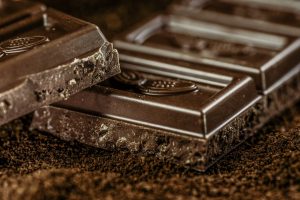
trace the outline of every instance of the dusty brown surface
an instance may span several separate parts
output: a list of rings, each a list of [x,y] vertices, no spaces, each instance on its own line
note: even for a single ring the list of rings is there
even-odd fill
[[[202,174],[185,169],[179,168],[174,165],[150,158],[138,158],[123,152],[108,152],[78,144],[64,142],[52,136],[34,131],[28,131],[29,117],[16,121],[2,128],[1,132],[0,181],[0,196],[15,199],[33,199],[115,199],[185,199],[189,197],[208,199],[221,199],[225,198],[236,199],[300,199],[300,110],[299,104],[292,113],[288,112],[268,125],[255,137],[227,156],[207,172]]]
[[[200,174],[187,169],[179,168],[172,164],[163,162],[150,157],[144,158],[137,158],[125,152],[108,152],[75,143],[67,143],[47,134],[28,130],[30,123],[30,116],[15,121],[1,128],[0,133],[0,199],[146,199],[300,199],[300,104],[270,123],[254,138],[248,141],[223,159],[206,173]],[[144,16],[157,10],[153,0],[151,5],[145,1],[136,1],[140,7],[148,11],[138,16]],[[104,0],[102,5],[116,11],[120,7],[126,7],[125,1],[118,1],[117,6],[112,6]],[[121,23],[122,27],[140,18],[125,13],[127,17],[118,17],[127,21]],[[73,5],[62,10],[76,14],[73,9],[81,6]],[[82,17],[81,7],[76,16]],[[97,12],[91,12],[94,17]],[[114,30],[109,27],[104,30]],[[90,1],[90,5],[97,1]],[[119,32],[119,28],[112,32]],[[86,20],[91,17],[85,16]]]

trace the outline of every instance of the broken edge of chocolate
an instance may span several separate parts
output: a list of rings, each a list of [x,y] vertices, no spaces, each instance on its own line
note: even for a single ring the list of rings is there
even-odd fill
[[[35,20],[25,30],[23,26],[19,27],[18,32],[13,33],[14,36],[8,39],[0,40],[0,60],[1,68],[4,73],[0,76],[2,82],[0,90],[0,125],[33,111],[39,107],[63,100],[76,93],[86,88],[96,84],[120,72],[119,56],[117,50],[113,48],[113,44],[108,42],[98,28],[94,25],[77,19],[54,10],[50,9],[45,13],[46,17],[39,16],[38,24]]]

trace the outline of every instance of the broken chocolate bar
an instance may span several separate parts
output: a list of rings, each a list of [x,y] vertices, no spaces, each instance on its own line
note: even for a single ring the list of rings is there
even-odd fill
[[[272,33],[300,37],[300,13],[299,15],[300,7],[300,2],[284,1],[275,1],[247,0],[243,1],[235,0],[216,0],[214,1],[199,1],[198,4],[193,3],[192,5],[184,2],[180,4],[176,4],[170,8],[171,12],[178,15],[188,16],[190,18],[222,24],[233,27],[241,27],[256,30]]]
[[[54,106],[42,108],[35,112],[32,127],[49,132],[65,140],[74,140],[100,148],[112,150],[119,150],[126,149],[135,153],[152,154],[160,158],[174,160],[178,164],[191,167],[198,170],[204,170],[229,151],[254,133],[263,122],[253,120],[260,98],[256,91],[254,81],[249,77],[238,76],[233,77],[211,73],[199,70],[193,73],[188,69],[181,66],[173,66],[181,69],[181,73],[169,71],[167,74],[159,70],[150,72],[153,67],[158,69],[168,63],[160,62],[151,62],[151,67],[146,61],[144,65],[139,62],[139,58],[132,57],[127,61],[121,61],[122,73],[101,84],[90,88],[74,95],[67,100],[58,103]],[[189,77],[184,75],[189,73]]]
[[[0,124],[3,124],[22,115],[29,113],[41,106],[50,104],[67,98],[71,95],[114,75],[119,73],[119,68],[118,53],[106,39],[96,26],[64,14],[54,10],[48,9],[44,15],[39,15],[24,26],[18,26],[17,30],[0,38],[0,65],[2,73],[0,75],[1,84],[0,101]]]
[[[108,82],[77,94],[69,99],[54,106],[42,108],[35,112],[32,127],[51,133],[65,140],[76,140],[85,144],[109,150],[128,150],[134,153],[145,155],[152,154],[163,160],[173,161],[178,164],[198,170],[205,170],[224,155],[251,136],[270,119],[300,99],[300,68],[297,57],[299,49],[299,42],[296,38],[279,35],[269,34],[241,29],[231,29],[220,25],[205,23],[195,26],[191,26],[192,21],[179,17],[160,16],[140,27],[131,31],[115,43],[121,51],[120,57],[124,71],[121,75],[113,78]],[[250,79],[244,75],[250,75],[254,80],[256,88],[263,96],[260,101],[256,92],[243,91],[249,82],[238,90],[233,89],[239,81]],[[255,98],[242,96],[252,94],[258,97],[245,107],[246,99],[250,100]],[[222,98],[226,96],[228,101]]]

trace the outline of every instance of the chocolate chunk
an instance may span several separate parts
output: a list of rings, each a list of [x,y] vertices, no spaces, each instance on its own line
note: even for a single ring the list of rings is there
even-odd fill
[[[135,53],[150,55],[179,62],[183,61],[205,65],[215,69],[223,69],[224,73],[229,72],[240,73],[251,76],[255,80],[257,88],[261,94],[268,94],[273,91],[284,81],[295,75],[300,68],[298,56],[300,52],[300,42],[299,38],[259,32],[238,28],[234,28],[208,22],[191,20],[187,18],[170,15],[159,15],[119,38],[115,41],[115,45],[122,51],[131,51]],[[189,65],[193,68],[192,64]]]
[[[163,160],[168,160],[180,165],[203,171],[252,135],[273,117],[300,99],[300,72],[292,70],[288,80],[280,81],[277,88],[260,99],[255,90],[252,80],[224,69],[214,68],[208,65],[194,63],[129,51],[122,50],[120,57],[123,73],[110,79],[102,84],[76,94],[68,100],[59,103],[52,107],[41,108],[35,112],[32,127],[51,133],[65,140],[75,140],[92,146],[109,150],[128,150],[133,153],[143,155],[153,155]],[[168,87],[161,87],[161,85],[174,85],[174,81],[182,87],[191,89],[183,92],[165,93],[145,93],[139,88],[148,81],[154,81],[159,82],[159,90],[169,91]]]
[[[194,19],[203,20],[216,23],[224,24],[233,27],[241,27],[256,30],[272,33],[294,36],[298,37],[300,34],[299,24],[300,26],[300,3],[293,1],[274,1],[248,0],[244,1],[234,0],[217,0],[213,1],[198,1],[202,3],[194,4],[183,2],[176,4],[170,8],[172,13],[189,17]]]
[[[202,171],[206,169],[223,156],[250,137],[270,119],[300,99],[300,67],[298,57],[300,43],[298,39],[288,34],[273,34],[269,31],[261,32],[197,20],[171,15],[160,15],[145,23],[116,40],[116,44],[121,51],[121,61],[123,73],[99,85],[92,87],[73,96],[69,99],[50,106],[39,109],[35,112],[32,127],[40,130],[49,132],[65,140],[75,140],[96,147],[111,150],[127,150],[135,154],[146,155],[152,154],[160,159],[172,161],[177,164]]]
[[[0,96],[1,113],[0,120],[0,124],[3,124],[22,115],[29,113],[42,106],[65,99],[81,90],[98,83],[118,73],[119,69],[118,53],[106,39],[96,26],[54,10],[49,9],[42,15],[36,15],[34,19],[30,18],[26,23],[19,26],[15,26],[16,31],[11,32],[3,35],[0,40],[0,64],[2,72],[0,76],[1,83]]]
[[[186,79],[178,77],[186,73],[185,68],[181,66],[182,73],[157,71],[147,72],[151,67],[139,63],[133,56],[129,61],[122,61],[121,65],[123,73],[99,85],[90,88],[74,95],[67,100],[58,103],[53,107],[42,108],[36,111],[33,122],[32,127],[49,132],[66,140],[77,140],[83,143],[97,147],[112,150],[118,150],[127,149],[135,153],[154,154],[160,158],[174,159],[179,164],[201,170],[205,169],[227,152],[255,132],[256,128],[261,125],[261,121],[254,121],[250,116],[254,115],[255,106],[259,105],[261,97],[257,94],[253,80],[249,77],[237,76],[233,77],[211,73],[199,70],[198,73],[192,73]],[[152,68],[159,68],[167,63],[156,62]],[[227,129],[231,130],[226,139],[220,140]],[[105,127],[107,131],[103,132],[101,127]]]

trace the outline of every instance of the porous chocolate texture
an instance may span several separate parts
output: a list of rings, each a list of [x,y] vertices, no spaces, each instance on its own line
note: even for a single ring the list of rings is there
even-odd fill
[[[37,111],[33,123],[33,127],[50,132],[66,140],[76,140],[89,145],[110,150],[128,150],[134,153],[144,155],[154,155],[163,160],[171,161],[180,165],[202,171],[206,169],[218,160],[254,134],[273,117],[299,100],[299,61],[297,57],[300,43],[297,38],[286,35],[265,33],[245,29],[228,27],[214,23],[192,20],[178,16],[160,15],[136,27],[117,39],[115,44],[121,49],[121,60],[128,63],[123,68],[164,76],[172,76],[180,80],[185,79],[192,82],[204,76],[210,73],[215,75],[206,76],[205,83],[218,82],[218,86],[228,86],[228,79],[217,81],[222,76],[240,77],[246,75],[251,76],[256,84],[257,93],[263,95],[262,99],[243,109],[236,102],[242,103],[246,98],[242,95],[237,95],[235,100],[230,103],[221,105],[217,95],[212,97],[203,92],[203,99],[199,98],[199,106],[207,102],[211,103],[210,109],[215,110],[214,115],[208,115],[201,119],[206,126],[201,127],[199,135],[195,134],[197,127],[192,125],[199,123],[192,115],[174,115],[173,111],[177,109],[183,111],[193,102],[192,96],[188,96],[174,107],[163,106],[146,95],[162,95],[161,89],[171,87],[168,92],[176,90],[178,85],[184,86],[180,90],[189,90],[193,88],[191,84],[179,84],[166,81],[149,83],[149,76],[144,79],[132,73],[123,74],[114,80],[118,83],[115,89],[139,93],[135,101],[130,102],[132,97],[112,90],[107,85],[103,85],[91,95],[86,90],[66,103],[59,104],[62,108],[49,107]],[[100,103],[98,96],[108,96],[100,105],[110,105],[110,108],[93,107],[94,102]],[[92,124],[85,127],[80,127],[72,119],[77,117],[82,119],[81,126],[86,122],[85,117]],[[137,105],[146,102],[156,108],[150,109]],[[228,89],[223,95],[232,94],[237,91]],[[89,139],[85,136],[85,132],[94,136]],[[115,107],[121,102],[128,102],[117,108]],[[67,130],[62,128],[64,124],[69,124]],[[235,112],[226,110],[236,107]],[[234,113],[231,117],[225,114]],[[200,87],[199,91],[205,87]]]
[[[145,156],[149,155],[153,155],[160,159],[169,161],[179,165],[201,171],[205,170],[219,159],[230,151],[243,141],[249,136],[249,132],[253,133],[253,128],[248,122],[249,117],[252,112],[248,112],[235,119],[232,123],[208,140],[190,136],[185,136],[174,133],[132,124],[123,121],[115,120],[103,117],[99,117],[56,107],[44,107],[36,111],[32,127],[44,131],[48,132],[66,141],[77,141],[95,147],[113,151],[130,151],[131,153]]]
[[[153,154],[161,159],[167,159],[181,165],[199,170],[204,170],[219,158],[231,150],[229,146],[234,147],[241,141],[236,141],[236,137],[241,140],[251,136],[251,131],[240,132],[253,121],[251,127],[253,132],[262,121],[255,122],[251,117],[255,106],[260,105],[260,98],[255,89],[254,81],[248,77],[231,77],[207,72],[203,73],[194,73],[184,79],[179,77],[188,72],[183,67],[180,73],[171,72],[167,75],[160,71],[145,72],[150,66],[140,64],[133,56],[130,62],[122,62],[123,72],[110,80],[74,95],[67,100],[54,105],[58,107],[49,107],[40,109],[35,112],[32,127],[49,132],[65,140],[74,140],[100,148],[111,150],[127,150],[131,152],[145,155]],[[218,139],[222,136],[214,136],[225,133],[230,134],[224,130],[232,130],[233,141]],[[153,68],[162,66],[165,64],[157,62]],[[220,152],[222,146],[228,145],[226,151]],[[216,150],[209,153],[211,148]],[[234,134],[243,134],[237,136]]]
[[[65,140],[75,140],[85,144],[100,148],[119,151],[124,150],[129,151],[135,154],[146,155],[154,155],[160,159],[171,161],[180,165],[202,171],[206,169],[217,161],[223,156],[234,149],[248,138],[252,136],[264,125],[275,116],[299,100],[300,82],[298,68],[295,68],[277,84],[277,87],[267,95],[263,96],[261,100],[248,109],[240,113],[225,124],[216,132],[205,138],[201,138],[177,133],[171,130],[165,130],[145,124],[142,126],[133,121],[126,120],[122,114],[117,112],[124,109],[132,112],[130,113],[144,112],[143,116],[154,115],[156,111],[143,108],[137,108],[125,106],[115,109],[110,110],[110,116],[108,110],[99,108],[91,107],[94,102],[101,103],[96,97],[97,93],[107,96],[112,96],[111,100],[108,99],[104,102],[113,102],[118,103],[120,99],[127,99],[128,96],[121,97],[125,94],[116,94],[108,88],[99,90],[90,98],[88,93],[77,96],[78,104],[66,103],[61,104],[64,108],[51,107],[39,109],[35,114],[32,127],[51,133]],[[161,75],[173,74],[173,78],[185,77],[191,80],[195,80],[195,76],[206,74],[206,81],[217,82],[218,78],[224,78],[219,83],[226,83],[226,76],[218,74],[214,74],[214,69],[209,76],[209,70],[206,70],[205,66],[197,65],[192,65],[195,71],[191,70],[185,62],[172,62],[167,59],[152,59],[139,56],[135,58],[131,55],[121,54],[121,59],[123,63],[123,69],[146,71]],[[145,86],[145,80],[139,77],[134,73],[124,73],[112,79],[118,89],[134,91],[142,94],[140,86]],[[225,106],[218,112],[220,116],[228,108]],[[207,124],[214,124],[213,117],[208,119]],[[146,100],[142,95],[137,102]],[[174,115],[169,115],[168,119],[174,119]],[[184,85],[191,89],[191,85]],[[151,95],[157,95],[156,91]],[[236,96],[240,100],[241,96]],[[180,119],[186,119],[186,116]],[[138,118],[137,120],[146,120]],[[193,123],[189,119],[189,123]]]
[[[153,155],[162,160],[173,162],[178,165],[202,171],[207,169],[225,155],[233,150],[247,139],[256,134],[258,130],[270,120],[287,108],[291,106],[300,99],[300,81],[298,76],[286,83],[270,96],[274,98],[268,98],[269,106],[267,113],[265,107],[266,99],[261,100],[253,107],[241,114],[207,140],[190,136],[185,136],[167,131],[155,129],[105,117],[97,116],[62,108],[54,107],[45,107],[40,109],[35,112],[32,127],[44,131],[48,132],[66,141],[78,141],[84,144],[103,149],[114,151],[127,151],[142,156],[146,156]],[[285,89],[290,89],[287,94]]]
[[[120,112],[112,112],[112,111],[125,109],[129,110],[133,113],[140,112],[144,112],[143,116],[151,116],[155,115],[156,111],[150,109],[124,106],[110,111],[112,115],[105,116],[109,110],[93,108],[90,106],[95,102],[101,103],[96,98],[97,92],[92,96],[78,104],[70,103],[63,103],[63,108],[52,107],[44,108],[36,112],[32,127],[51,133],[65,140],[75,140],[85,144],[104,149],[120,151],[124,150],[141,155],[154,155],[160,159],[170,161],[180,165],[202,171],[212,165],[222,157],[234,149],[248,138],[252,136],[271,119],[299,100],[300,83],[299,76],[299,67],[296,67],[278,81],[271,92],[263,96],[261,100],[248,109],[240,113],[225,124],[217,131],[205,138],[189,136],[170,130],[164,130],[147,124],[139,125],[135,122],[126,120]],[[224,74],[231,74],[233,77],[238,75],[225,70],[221,71],[210,68],[202,64],[198,64],[152,56],[148,56],[142,53],[137,53],[122,50],[121,58],[123,65],[124,73],[112,79],[117,89],[134,91],[143,94],[140,90],[140,85],[145,85],[145,80],[139,77],[134,73],[126,73],[125,69],[141,71],[157,74],[161,76],[172,74],[173,78],[185,78],[191,81],[194,80],[204,79],[208,83],[218,83],[224,86],[228,80]],[[107,96],[113,96],[104,102],[118,102],[122,99],[128,99],[128,96],[121,97],[125,94],[115,94],[109,89],[102,88],[98,93]],[[225,112],[226,113],[227,106],[221,106],[217,115],[221,116]],[[86,94],[78,95],[77,100],[85,99],[90,95]],[[207,124],[215,124],[213,115],[212,118],[207,118]],[[142,94],[136,104],[141,101],[147,100]],[[166,117],[170,120],[175,119],[173,114]],[[191,98],[185,98],[190,101],[181,101],[187,104],[191,101]],[[235,97],[242,101],[242,95]],[[206,100],[199,100],[199,105]],[[179,124],[178,121],[174,120],[175,125]],[[186,120],[186,116],[180,119]],[[136,118],[142,121],[146,119]],[[190,119],[186,121],[193,123]],[[67,128],[62,128],[67,124]],[[104,86],[110,86],[105,83]],[[160,120],[155,123],[159,124]],[[190,84],[188,88],[192,88]]]
[[[71,95],[100,82],[120,72],[118,52],[113,48],[112,44],[107,41],[97,26],[83,21],[48,8],[47,12],[33,19],[29,19],[30,23],[25,26],[19,26],[18,30],[6,35],[0,39],[0,64],[2,72],[0,76],[1,83],[0,90],[0,125],[33,111],[41,106],[50,104],[67,98]]]

